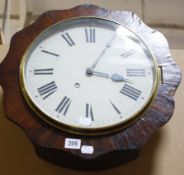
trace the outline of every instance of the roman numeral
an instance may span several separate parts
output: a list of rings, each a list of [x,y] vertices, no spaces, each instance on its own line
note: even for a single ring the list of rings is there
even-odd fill
[[[59,57],[60,55],[56,53],[51,52],[46,50],[42,50],[40,51],[46,54],[53,55],[51,56]]]
[[[95,29],[89,28],[91,29],[85,29],[85,35],[87,44],[88,43],[95,43],[96,41],[96,34]]]
[[[136,50],[132,49],[128,51],[127,51],[122,54],[121,55],[122,58],[126,58],[130,56],[136,52]]]
[[[44,85],[37,89],[40,95],[41,97],[42,95],[43,100],[44,100],[52,94],[57,90],[57,87],[54,81],[53,81],[49,83],[45,85]]]
[[[71,47],[75,45],[75,43],[72,39],[68,33],[63,34],[61,35],[63,39],[67,42],[67,44]]]
[[[69,98],[65,96],[61,101],[55,110],[56,112],[61,113],[63,112],[63,115],[67,115],[66,114],[70,106],[71,102],[70,98]]]
[[[115,111],[119,114],[121,114],[120,110],[110,101],[111,104]]]
[[[53,70],[53,68],[50,68],[46,69],[34,69],[34,75],[52,75],[53,73],[54,68]]]
[[[92,122],[93,121],[94,121],[93,111],[92,110],[92,106],[90,104],[86,104],[86,117],[89,118],[90,116]]]
[[[136,101],[137,101],[141,94],[141,91],[127,84],[125,84],[121,90],[120,93],[121,93]]]
[[[127,69],[127,76],[138,76],[145,77],[145,69]]]

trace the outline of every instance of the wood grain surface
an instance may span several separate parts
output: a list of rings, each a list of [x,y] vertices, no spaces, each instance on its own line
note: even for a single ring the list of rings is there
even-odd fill
[[[15,123],[22,128],[35,147],[36,152],[39,156],[59,165],[77,169],[101,169],[121,164],[136,158],[140,150],[150,137],[159,127],[164,125],[172,116],[174,109],[174,97],[173,97],[181,79],[181,73],[179,69],[172,58],[169,50],[167,41],[162,34],[148,27],[142,22],[138,16],[130,12],[124,11],[113,11],[90,5],[83,5],[72,9],[60,11],[50,11],[45,13],[38,18],[35,23],[14,35],[11,41],[9,52],[4,60],[0,65],[0,83],[2,86],[4,95],[3,102],[3,110],[7,118]],[[116,133],[97,137],[77,136],[58,130],[50,126],[37,117],[33,111],[29,109],[21,93],[19,82],[19,67],[22,56],[27,48],[37,35],[49,26],[63,20],[79,16],[96,16],[111,19],[121,23],[134,31],[142,37],[147,45],[149,46],[157,60],[158,64],[162,68],[163,80],[159,87],[157,95],[152,104],[136,123],[125,129]],[[70,150],[64,148],[64,142],[67,137],[72,138],[80,138],[83,145],[92,145],[95,149],[93,154],[81,154],[80,150]]]

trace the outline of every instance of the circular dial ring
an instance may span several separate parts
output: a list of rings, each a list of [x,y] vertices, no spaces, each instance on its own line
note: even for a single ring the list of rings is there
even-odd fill
[[[88,135],[96,135],[113,132],[119,130],[128,126],[137,120],[145,110],[151,103],[156,93],[159,80],[159,72],[156,60],[155,59],[146,45],[140,37],[135,33],[126,27],[116,22],[105,19],[100,18],[88,17],[80,17],[60,22],[50,27],[42,32],[33,42],[27,50],[24,55],[21,62],[20,71],[20,81],[24,97],[29,105],[41,118],[60,129],[77,134]],[[134,111],[134,114],[127,118],[121,120],[122,115],[117,121],[108,125],[106,124],[95,127],[91,127],[91,124],[94,120],[94,115],[92,105],[86,101],[83,104],[86,117],[90,117],[90,119],[82,117],[79,120],[80,125],[76,125],[56,120],[53,118],[62,118],[62,116],[57,115],[53,117],[49,115],[36,104],[31,94],[28,89],[25,74],[27,61],[34,50],[39,44],[39,40],[41,41],[49,36],[48,34],[50,30],[54,33],[52,29],[58,30],[57,26],[61,26],[61,30],[60,34],[63,39],[64,44],[68,44],[68,47],[72,47],[76,44],[68,33],[66,24],[63,31],[63,24],[67,23],[71,21],[73,26],[75,22],[84,21],[90,20],[89,25],[87,29],[84,22],[83,25],[84,31],[86,38],[86,42],[92,43],[96,41],[95,35],[96,31],[91,27],[95,24],[94,21],[96,20],[102,22],[106,25],[106,23],[112,23],[112,26],[118,26],[122,29],[126,31],[126,30],[134,36],[135,42],[139,42],[151,59],[152,63],[152,72],[153,78],[151,88],[149,95],[144,102],[141,103],[142,107],[138,107],[137,111]],[[83,74],[90,82],[92,79],[99,81],[99,80],[103,82],[108,80],[111,84],[117,84],[119,89],[119,93],[124,94],[128,100],[132,100],[137,101],[140,96],[140,91],[131,85],[131,76],[136,77],[142,76],[141,78],[145,76],[144,70],[139,69],[138,72],[135,68],[130,69],[126,69],[128,75],[129,73],[129,77],[125,77],[118,72],[109,71],[112,73],[107,73],[100,70],[96,70],[97,67],[102,68],[98,65],[102,64],[105,59],[103,59],[105,54],[106,54],[113,43],[117,35],[111,34],[113,35],[109,36],[103,47],[99,52],[93,59],[89,65],[90,66],[86,66],[85,72],[83,69]],[[57,87],[54,81],[50,81],[42,86],[37,86],[38,95],[34,95],[37,99],[39,95],[44,100],[52,94],[54,93]],[[64,115],[67,113],[70,106],[73,101],[68,96],[60,97],[62,100],[56,105],[55,111],[63,114]],[[35,68],[31,70],[33,75],[38,75],[53,74],[53,68],[47,67],[47,69],[37,69]],[[46,54],[50,56],[59,57],[59,53],[52,52],[47,50],[41,46],[39,46],[41,51]],[[75,90],[80,89],[84,86],[81,79],[81,82],[77,81],[73,81],[73,87]],[[116,113],[121,114],[121,113],[118,107],[109,98],[109,104]],[[134,50],[131,49],[120,55],[123,57],[134,54]],[[144,95],[142,98],[144,99]],[[70,24],[69,27],[70,30]],[[96,115],[95,118],[96,121]]]

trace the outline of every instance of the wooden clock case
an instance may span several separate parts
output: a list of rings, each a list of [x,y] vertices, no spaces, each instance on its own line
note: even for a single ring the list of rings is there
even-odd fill
[[[181,73],[171,56],[167,42],[164,36],[159,32],[145,25],[141,19],[138,16],[131,12],[125,11],[115,11],[109,10],[92,5],[81,5],[74,8],[66,10],[50,11],[43,14],[31,25],[14,35],[11,41],[9,52],[4,60],[0,65],[0,83],[4,92],[3,107],[6,117],[22,128],[34,146],[36,152],[40,157],[58,165],[79,170],[94,170],[108,168],[122,164],[134,159],[137,157],[140,150],[154,132],[160,127],[170,120],[174,110],[174,97],[173,97],[181,79]],[[26,49],[39,34],[48,27],[58,22],[80,16],[95,16],[110,19],[118,22],[126,26],[138,34],[150,48],[158,63],[161,70],[162,81],[159,86],[157,94],[153,102],[142,116],[135,123],[123,130],[110,134],[98,136],[83,136],[71,134],[57,129],[49,125],[39,118],[29,107],[26,103],[21,91],[19,81],[19,69],[21,59]],[[81,144],[86,145],[93,146],[94,150],[93,154],[83,154],[80,149],[68,149],[64,148],[65,140],[67,138],[74,138],[81,139]]]

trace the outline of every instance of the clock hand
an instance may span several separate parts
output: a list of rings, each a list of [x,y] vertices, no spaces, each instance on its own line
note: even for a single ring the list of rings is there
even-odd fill
[[[119,74],[115,73],[114,72],[111,76],[111,80],[117,82],[123,82],[132,83],[129,79],[125,79],[124,77]]]
[[[105,47],[97,58],[93,64],[92,63],[91,69],[94,69],[100,60],[102,56],[103,56],[107,49],[111,47],[112,43],[114,40],[116,36],[116,32],[111,38],[105,45]]]
[[[109,78],[109,74],[96,71],[95,71],[91,68],[87,68],[86,72],[88,76],[89,75],[92,76],[93,75],[106,78]]]
[[[101,77],[105,78],[110,79],[115,82],[122,82],[133,83],[129,80],[124,78],[124,77],[117,73],[112,73],[114,74],[110,75],[109,74],[97,71],[92,70],[94,69],[88,68],[87,71],[86,71],[88,75],[92,75]]]

